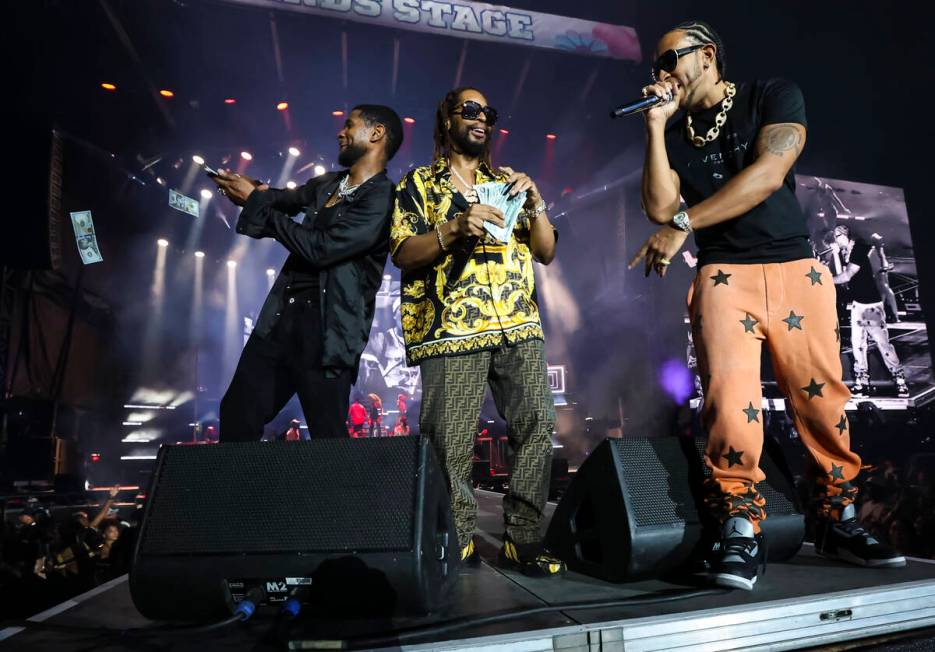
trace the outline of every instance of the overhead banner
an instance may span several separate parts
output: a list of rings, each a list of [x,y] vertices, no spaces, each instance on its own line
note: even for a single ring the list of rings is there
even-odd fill
[[[636,30],[631,27],[596,22],[478,2],[451,2],[439,0],[223,0],[230,3],[291,11],[426,33],[437,33],[455,37],[519,45],[638,62],[642,59]]]

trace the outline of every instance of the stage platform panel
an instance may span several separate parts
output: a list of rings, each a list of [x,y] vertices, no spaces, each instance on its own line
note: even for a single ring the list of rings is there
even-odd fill
[[[913,559],[905,569],[864,569],[822,560],[808,544],[792,561],[768,566],[753,593],[734,591],[670,602],[599,609],[572,609],[523,617],[506,622],[472,627],[406,641],[383,649],[428,650],[584,650],[593,649],[629,651],[667,650],[792,649],[935,626],[935,562]],[[282,640],[271,640],[273,617],[262,612],[250,622],[212,634],[189,638],[155,635],[146,639],[102,637],[87,633],[7,629],[0,631],[0,650],[56,651],[152,649],[193,650],[217,649],[244,650],[311,649],[312,642],[380,634],[384,631],[512,610],[561,604],[626,599],[695,588],[691,584],[654,580],[615,585],[571,572],[561,578],[531,578],[495,567],[502,534],[501,495],[479,490],[478,544],[484,562],[477,568],[463,570],[453,606],[448,613],[426,617],[379,621],[367,619],[323,620],[309,615]],[[153,626],[134,609],[125,576],[36,617],[49,624],[118,629]]]

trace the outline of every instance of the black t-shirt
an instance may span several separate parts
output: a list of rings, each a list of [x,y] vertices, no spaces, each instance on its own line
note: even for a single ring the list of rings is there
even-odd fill
[[[842,291],[842,297],[847,301],[854,301],[866,304],[880,302],[882,299],[874,278],[874,274],[869,257],[871,246],[858,241],[854,245],[849,257],[849,263],[858,265],[859,269],[844,286],[838,286]]]
[[[684,114],[666,129],[666,143],[670,164],[679,177],[682,196],[690,207],[711,196],[756,159],[756,138],[763,125],[782,123],[806,124],[803,96],[796,84],[780,79],[738,84],[736,94],[718,139],[698,149],[688,140]],[[805,217],[796,199],[794,173],[791,169],[781,188],[748,212],[732,219],[694,232],[698,250],[699,266],[711,263],[757,263],[782,262],[810,257],[812,253],[808,240],[809,234]],[[713,125],[722,107],[721,103],[692,115],[694,133],[703,137]]]

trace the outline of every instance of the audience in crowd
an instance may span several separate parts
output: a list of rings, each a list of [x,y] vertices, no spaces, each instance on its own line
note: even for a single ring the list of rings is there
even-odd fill
[[[892,460],[884,460],[880,465],[867,468],[861,476],[861,493],[858,503],[858,513],[865,528],[880,540],[888,543],[907,555],[935,559],[935,460],[929,456],[919,456],[910,460],[901,471]]]
[[[115,488],[92,520],[86,511],[80,510],[69,513],[64,509],[50,510],[34,500],[29,500],[20,512],[3,520],[0,541],[0,611],[4,619],[29,616],[127,572],[136,531],[135,525],[112,518],[112,507],[118,492]]]

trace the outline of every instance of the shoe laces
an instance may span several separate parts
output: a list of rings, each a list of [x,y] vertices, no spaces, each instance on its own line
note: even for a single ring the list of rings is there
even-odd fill
[[[858,522],[855,517],[847,520],[838,522],[834,524],[836,528],[840,530],[844,533],[851,536],[869,536],[869,534]]]
[[[722,547],[725,555],[735,554],[747,557],[754,558],[753,550],[759,547],[758,553],[760,560],[758,566],[761,570],[763,575],[765,574],[768,551],[765,537],[759,536],[752,538],[733,538],[724,540],[721,542],[716,542],[712,550],[716,551]]]
[[[723,546],[725,554],[744,554],[751,557],[751,551],[756,547],[757,543],[755,539],[751,538],[734,538],[732,539],[728,539],[724,542]]]

